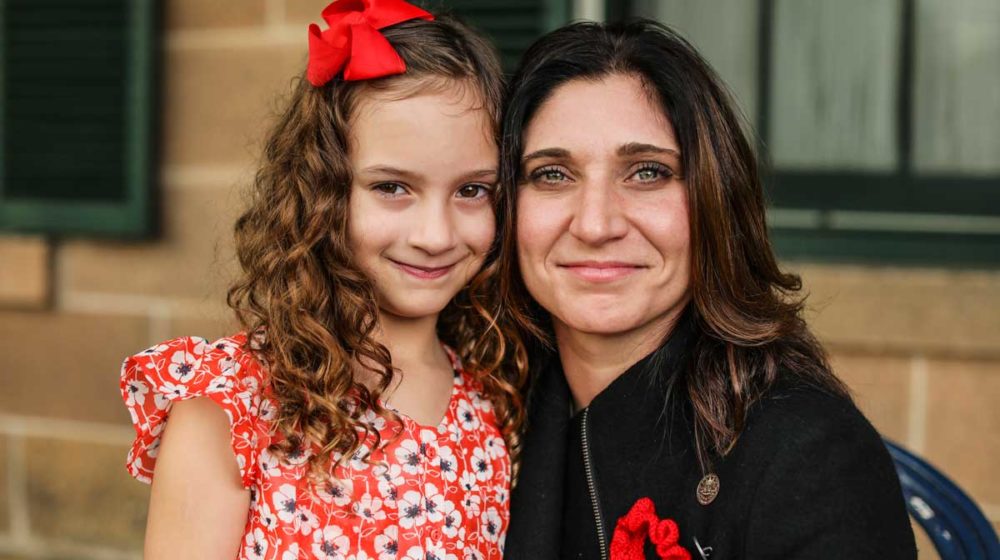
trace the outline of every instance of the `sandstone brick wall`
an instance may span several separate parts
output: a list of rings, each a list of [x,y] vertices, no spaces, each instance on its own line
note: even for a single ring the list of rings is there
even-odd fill
[[[117,390],[120,359],[165,338],[187,334],[218,337],[234,328],[222,298],[234,270],[230,229],[242,204],[241,191],[251,177],[263,130],[305,62],[305,24],[315,19],[327,0],[167,0],[165,14],[161,167],[163,235],[153,242],[60,240],[15,236],[0,237],[0,559],[45,558],[115,559],[140,558],[148,487],[128,478],[123,459],[133,434]],[[786,263],[803,274],[812,296],[811,321],[832,352],[837,369],[857,393],[859,403],[880,430],[931,460],[966,488],[1000,526],[1000,478],[995,476],[1000,447],[1000,272],[862,267]]]

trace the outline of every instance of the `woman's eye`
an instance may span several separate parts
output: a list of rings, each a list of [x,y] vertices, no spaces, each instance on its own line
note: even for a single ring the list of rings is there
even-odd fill
[[[645,164],[633,173],[633,177],[640,182],[648,183],[673,176],[673,172],[667,167],[661,164]]]
[[[535,181],[552,184],[567,180],[567,175],[557,168],[542,168],[537,170],[531,174],[531,179]]]
[[[488,186],[480,184],[469,184],[461,187],[457,192],[457,194],[460,198],[473,199],[488,195],[492,191]]]
[[[374,190],[383,195],[390,196],[398,196],[406,194],[406,189],[401,185],[397,183],[380,183],[382,184],[375,185],[373,189]]]

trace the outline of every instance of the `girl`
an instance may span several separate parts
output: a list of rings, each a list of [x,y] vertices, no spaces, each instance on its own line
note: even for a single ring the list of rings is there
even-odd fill
[[[524,370],[521,346],[509,332],[496,295],[492,249],[501,209],[493,206],[497,167],[496,124],[503,83],[497,57],[487,42],[462,25],[397,0],[375,3],[339,0],[323,11],[329,30],[311,26],[308,72],[268,140],[251,207],[236,223],[237,251],[244,275],[229,291],[229,300],[246,332],[211,343],[199,338],[172,339],[124,361],[121,387],[138,435],[127,459],[130,474],[152,484],[146,543],[146,558],[349,559],[501,558],[504,549],[512,460],[522,419],[519,395]]]

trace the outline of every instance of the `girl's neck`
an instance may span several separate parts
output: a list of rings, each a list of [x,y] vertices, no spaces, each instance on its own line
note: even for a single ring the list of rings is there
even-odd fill
[[[383,312],[380,315],[380,330],[375,337],[390,351],[393,367],[405,372],[414,371],[424,371],[440,366],[450,369],[450,362],[439,341],[436,330],[438,315],[413,319],[401,317]]]
[[[634,330],[610,335],[587,333],[575,330],[557,320],[552,321],[561,362],[577,410],[587,407],[595,397],[632,366],[659,347],[672,331],[680,315],[680,310],[671,312]]]

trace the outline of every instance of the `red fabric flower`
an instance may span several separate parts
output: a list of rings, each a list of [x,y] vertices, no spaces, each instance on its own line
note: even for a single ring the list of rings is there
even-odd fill
[[[364,80],[397,74],[405,72],[405,64],[396,51],[379,31],[386,27],[414,19],[433,20],[433,15],[402,0],[337,0],[323,9],[322,16],[330,27],[322,32],[317,24],[309,25],[309,58],[307,70],[307,78],[313,86],[319,87],[330,81],[342,70],[346,81]]]
[[[672,519],[661,519],[657,516],[654,504],[650,498],[645,497],[637,500],[628,513],[619,519],[616,525],[611,543],[610,560],[641,560],[645,558],[644,550],[647,537],[652,542],[659,557],[663,560],[691,560],[691,554],[679,544],[679,528]]]

